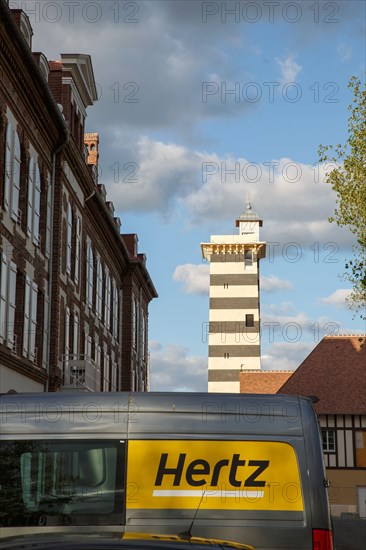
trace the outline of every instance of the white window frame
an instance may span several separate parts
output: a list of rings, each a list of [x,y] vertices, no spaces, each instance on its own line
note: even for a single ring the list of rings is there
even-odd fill
[[[41,179],[40,172],[37,160],[31,156],[29,161],[28,174],[28,187],[27,210],[27,235],[31,238],[33,243],[38,247],[40,243],[40,234],[39,230],[40,224],[40,207],[41,185]]]
[[[108,353],[108,351],[107,346],[104,347],[103,376],[103,390],[104,392],[108,392],[110,391],[111,367],[111,359]]]
[[[85,351],[84,354],[87,360],[91,360],[92,340],[91,336],[89,333],[89,326],[86,322],[85,324],[85,348],[84,346]]]
[[[102,367],[101,347],[99,343],[99,338],[96,334],[95,339],[95,364],[98,371],[100,372]]]
[[[133,294],[132,297],[132,345],[135,350],[137,346],[137,313],[136,300]]]
[[[33,361],[36,359],[36,346],[37,314],[38,288],[37,284],[26,274],[25,284],[24,301],[24,314],[23,337],[23,356],[24,356]]]
[[[21,150],[19,137],[16,130],[16,122],[14,117],[10,111],[7,113],[9,119],[6,132],[5,159],[4,194],[4,209],[9,212],[12,219],[20,224],[21,216],[19,209],[20,174],[21,158]]]
[[[115,359],[115,353],[112,349],[111,354],[111,370],[112,368],[111,375],[111,391],[117,391],[117,371],[118,373],[117,363]]]
[[[52,228],[52,187],[50,183],[50,177],[48,171],[46,176],[47,196],[46,219],[46,233],[45,254],[48,258],[50,255]]]
[[[49,322],[49,296],[45,292],[44,297],[44,316],[43,331],[42,335],[43,339],[43,351],[42,364],[43,368],[47,369],[48,359],[48,354]]]
[[[1,274],[0,287],[1,291],[0,304],[0,339],[13,349],[15,344],[15,334],[14,330],[16,301],[16,283],[17,267],[15,263],[7,258],[6,254],[2,251],[1,258]]]
[[[112,291],[111,286],[111,278],[107,269],[106,267],[105,276],[105,291],[104,314],[104,324],[108,331],[111,327],[111,295]]]
[[[146,341],[147,323],[147,319],[145,314],[142,310],[142,325],[141,329],[142,333],[141,338],[141,356],[144,361],[145,361],[146,357]]]
[[[65,323],[65,334],[64,351],[66,357],[67,355],[67,359],[70,354],[70,327],[71,315],[70,308],[66,306]]]
[[[119,333],[119,290],[118,290],[116,281],[114,281],[113,284],[113,335],[115,339],[118,339]]]
[[[73,219],[72,208],[70,203],[68,203],[67,208],[67,216],[66,245],[66,272],[69,276],[71,273],[71,269],[72,247],[72,235]]]
[[[87,242],[87,254],[86,277],[86,302],[91,309],[93,306],[93,296],[94,262],[94,255],[92,246],[91,242]]]
[[[79,313],[76,311],[74,311],[73,328],[73,359],[75,359],[79,352],[79,324],[80,326],[79,319]]]
[[[96,297],[96,312],[97,316],[101,319],[102,318],[103,306],[103,269],[100,257],[98,254],[97,259],[97,274]]]
[[[79,280],[80,262],[81,240],[81,219],[79,215],[76,215],[76,223],[75,244],[75,258],[74,275],[74,279],[77,284],[78,284]]]
[[[335,453],[336,451],[336,434],[334,429],[324,429],[323,427],[322,432],[322,436],[323,452],[331,453]],[[332,434],[331,438],[330,434]]]

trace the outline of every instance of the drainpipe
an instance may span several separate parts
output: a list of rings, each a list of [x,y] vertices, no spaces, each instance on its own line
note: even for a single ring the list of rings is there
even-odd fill
[[[48,377],[46,382],[45,391],[49,392],[49,382],[51,371],[51,329],[52,307],[53,302],[52,297],[53,271],[53,259],[54,231],[53,227],[54,221],[55,186],[56,178],[56,159],[60,151],[64,149],[69,140],[70,135],[66,125],[64,138],[61,143],[57,146],[52,155],[51,192],[51,214],[50,225],[51,229],[50,240],[49,263],[49,272],[48,295],[49,300],[48,309],[48,325],[47,348],[47,361]]]

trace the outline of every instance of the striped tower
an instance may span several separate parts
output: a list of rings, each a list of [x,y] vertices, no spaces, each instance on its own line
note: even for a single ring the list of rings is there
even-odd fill
[[[245,369],[260,370],[260,316],[259,283],[259,260],[266,255],[266,243],[259,240],[259,229],[262,225],[262,220],[252,210],[249,200],[246,211],[235,221],[240,233],[236,235],[211,235],[211,243],[201,243],[203,257],[210,262],[210,303],[208,333],[208,392],[240,392],[240,372]]]

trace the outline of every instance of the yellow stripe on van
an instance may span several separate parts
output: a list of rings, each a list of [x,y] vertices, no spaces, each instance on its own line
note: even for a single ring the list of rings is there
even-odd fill
[[[126,504],[129,509],[192,509],[261,510],[303,511],[303,501],[297,460],[294,450],[291,445],[281,442],[247,441],[195,441],[187,440],[139,441],[129,440],[128,447],[127,489]]]

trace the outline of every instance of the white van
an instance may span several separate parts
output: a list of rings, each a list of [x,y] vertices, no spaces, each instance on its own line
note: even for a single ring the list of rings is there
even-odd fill
[[[1,423],[0,517],[2,537],[29,533],[56,532],[124,531],[194,536],[237,541],[252,545],[258,550],[333,550],[325,472],[317,418],[310,399],[294,396],[272,395],[174,393],[48,393],[1,395]]]

